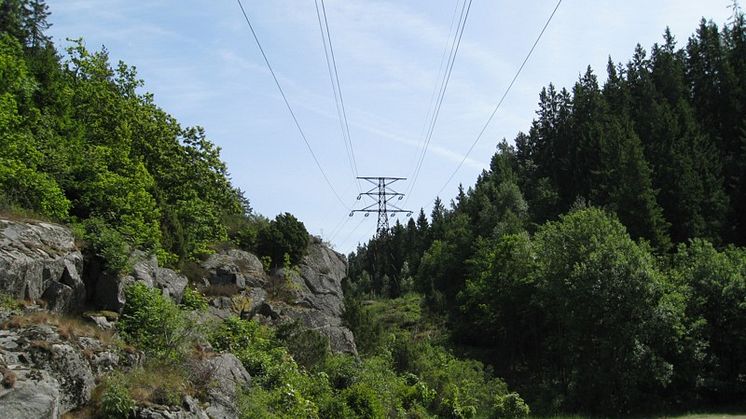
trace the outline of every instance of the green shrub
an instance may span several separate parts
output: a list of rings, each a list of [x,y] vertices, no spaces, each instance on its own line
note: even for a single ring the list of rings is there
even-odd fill
[[[325,361],[330,351],[329,342],[329,338],[315,330],[305,329],[298,321],[282,324],[277,331],[277,336],[284,344],[297,363],[309,370]]]
[[[181,358],[185,351],[185,346],[192,334],[197,332],[194,327],[196,325],[190,325],[186,315],[169,299],[163,296],[159,290],[150,288],[143,283],[138,282],[126,288],[125,293],[126,301],[118,327],[125,341],[156,357],[175,360]]]
[[[347,388],[354,384],[358,379],[361,367],[357,359],[352,356],[343,354],[333,354],[326,358],[323,368],[324,373],[327,374],[330,384],[335,390],[342,390]]]
[[[339,397],[332,397],[319,407],[319,417],[327,419],[344,419],[355,418],[356,416],[355,412],[349,407],[345,401]]]
[[[437,392],[431,388],[416,375],[410,373],[405,375],[405,379],[407,380],[407,386],[402,395],[403,406],[408,409],[416,408],[418,406],[430,406],[437,396]]]
[[[201,312],[206,311],[208,307],[208,302],[205,296],[199,291],[191,287],[186,287],[183,294],[181,302],[182,307],[188,310],[200,311]]]
[[[19,301],[10,295],[4,292],[0,291],[0,308],[3,308],[11,310],[15,309],[19,307]]]
[[[376,391],[365,383],[359,383],[351,386],[341,394],[345,402],[358,418],[365,419],[375,419],[385,417],[385,410],[379,399]]]
[[[263,256],[260,258],[264,271],[268,273],[269,273],[271,269],[272,265],[272,258],[269,256]]]
[[[268,226],[270,222],[267,218],[257,215],[231,217],[227,220],[228,234],[230,240],[241,249],[251,252],[257,252],[259,232]]]
[[[226,351],[234,353],[239,353],[250,348],[269,349],[271,345],[271,341],[274,337],[271,329],[254,321],[243,320],[235,316],[230,316],[222,321],[217,327],[213,328],[208,337],[209,342],[216,351]]]
[[[265,227],[258,232],[257,243],[257,251],[262,256],[270,256],[274,267],[279,267],[284,260],[284,254],[289,255],[290,261],[293,265],[299,263],[306,252],[309,241],[309,235],[303,223],[289,213],[286,213],[278,215]]]
[[[123,236],[116,230],[108,225],[101,219],[92,218],[85,221],[85,239],[93,252],[104,264],[105,269],[110,273],[115,274],[123,273],[129,269],[129,261],[130,247]]]
[[[134,402],[127,387],[119,382],[121,377],[114,376],[109,378],[104,385],[105,388],[101,396],[99,410],[100,416],[107,419],[119,419],[128,417],[135,406]]]
[[[302,396],[299,391],[289,384],[280,388],[268,390],[260,387],[251,389],[240,396],[237,402],[240,418],[245,419],[304,418],[319,418],[319,413],[316,404]]]
[[[42,215],[52,217],[56,219],[63,219],[67,217],[70,203],[63,193],[57,182],[46,174],[37,171],[28,167],[19,161],[0,158],[0,189],[4,191],[5,200],[24,208],[34,210]]]
[[[529,407],[517,393],[513,392],[507,394],[497,395],[495,397],[493,407],[493,418],[504,418],[508,419],[525,417],[529,415],[530,411]]]

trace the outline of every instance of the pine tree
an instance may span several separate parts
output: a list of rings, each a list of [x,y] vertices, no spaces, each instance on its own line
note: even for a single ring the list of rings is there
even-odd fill
[[[24,31],[28,37],[25,43],[32,49],[43,48],[49,44],[51,38],[44,33],[52,26],[46,21],[50,14],[47,6],[43,0],[26,0],[23,11],[24,19]]]

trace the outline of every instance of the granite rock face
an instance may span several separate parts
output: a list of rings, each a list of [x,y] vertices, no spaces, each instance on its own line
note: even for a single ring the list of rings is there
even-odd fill
[[[63,226],[42,222],[22,222],[0,219],[0,290],[15,298],[33,300],[43,299],[47,302],[50,310],[59,311],[74,311],[81,308],[85,299],[85,286],[80,276],[83,266],[83,256],[75,245],[74,237],[71,231]]]
[[[170,269],[159,267],[156,257],[136,250],[130,257],[132,268],[128,275],[117,275],[104,272],[100,272],[93,274],[96,278],[93,293],[93,305],[100,309],[121,312],[125,302],[124,290],[127,286],[137,282],[144,282],[148,287],[160,289],[164,296],[169,297],[175,301],[180,302],[188,282],[186,277]]]
[[[257,313],[274,325],[286,321],[298,321],[307,328],[314,330],[328,337],[332,351],[357,354],[353,333],[343,325],[342,318],[344,310],[344,296],[342,288],[342,281],[346,274],[346,260],[344,256],[325,246],[319,239],[314,237],[309,245],[306,255],[294,272],[285,272],[284,268],[274,272],[274,281],[281,281],[286,278],[292,282],[289,298],[285,301],[267,300],[257,309]]]
[[[239,391],[243,388],[248,388],[251,382],[251,377],[244,367],[240,360],[230,353],[223,353],[211,358],[206,359],[203,366],[209,373],[213,384],[209,386],[208,397],[210,403],[205,412],[212,418],[236,418],[240,414],[236,410],[236,402]]]
[[[59,417],[89,404],[97,381],[112,371],[126,371],[143,363],[143,353],[124,350],[106,337],[115,330],[116,313],[88,312],[89,325],[57,313],[78,312],[91,307],[119,313],[125,305],[124,290],[129,284],[140,282],[157,289],[175,301],[180,302],[188,282],[186,277],[172,270],[160,267],[155,256],[135,251],[130,258],[131,271],[116,276],[100,269],[95,260],[85,259],[77,247],[71,229],[50,223],[0,219],[0,292],[15,298],[40,302],[34,306],[28,301],[15,307],[0,307],[0,418]],[[298,266],[286,271],[281,268],[267,275],[258,256],[238,249],[225,250],[212,255],[201,265],[205,290],[211,290],[206,318],[223,318],[236,314],[275,325],[295,321],[306,329],[318,331],[329,338],[331,349],[336,352],[357,353],[353,334],[343,325],[344,299],[342,284],[346,271],[346,259],[314,237],[309,246],[307,254]],[[208,355],[200,361],[206,377],[210,378],[209,390],[199,401],[186,395],[181,406],[140,405],[131,413],[134,418],[237,418],[236,403],[237,389],[251,385],[251,377],[237,358],[230,354],[217,354],[208,349]]]
[[[210,314],[220,318],[238,314],[233,306],[236,295],[245,297],[249,304],[240,314],[246,318],[254,318],[274,326],[284,322],[297,321],[306,328],[315,330],[329,338],[331,349],[336,352],[357,353],[352,332],[343,325],[344,299],[342,281],[346,274],[346,260],[344,256],[325,246],[320,239],[313,237],[305,255],[299,265],[288,270],[276,269],[269,275],[265,273],[259,258],[248,252],[233,249],[220,252],[211,256],[202,265],[205,286],[223,293],[210,298]]]
[[[131,367],[140,362],[138,354],[124,354],[114,345],[104,343],[95,337],[78,336],[83,329],[70,323],[48,324],[50,318],[55,319],[54,314],[46,314],[43,310],[12,314],[5,312],[0,317],[8,319],[0,333],[0,370],[15,377],[14,383],[0,387],[0,418],[27,418],[34,417],[55,418],[89,402],[96,383],[96,377],[112,370]],[[71,320],[59,320],[67,323]]]
[[[200,266],[207,272],[205,279],[208,284],[213,286],[228,285],[234,286],[240,290],[253,287],[264,287],[267,283],[267,276],[264,271],[263,266],[258,257],[248,252],[236,249],[228,249],[212,255]]]
[[[47,418],[56,419],[60,417],[60,411],[61,399],[59,382],[48,373],[44,371],[20,371],[14,373],[18,378],[14,388],[10,389],[0,388],[0,417],[7,418]]]

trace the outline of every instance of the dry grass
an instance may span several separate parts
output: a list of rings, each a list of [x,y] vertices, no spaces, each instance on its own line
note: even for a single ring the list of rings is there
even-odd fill
[[[147,403],[152,403],[168,405],[179,405],[185,395],[193,395],[194,391],[182,368],[175,368],[170,365],[146,365],[145,367],[134,370],[126,375],[127,386],[133,399],[140,404]]]
[[[29,342],[29,346],[32,348],[39,349],[46,351],[51,351],[52,345],[53,344],[48,341],[44,340],[40,340],[36,339],[38,340],[33,340]]]
[[[0,325],[0,329],[16,329],[41,324],[56,326],[59,334],[61,338],[70,341],[74,340],[79,337],[90,337],[95,338],[106,344],[113,344],[113,332],[103,330],[78,318],[63,316],[48,312],[42,311],[32,312],[32,313],[14,316]]]
[[[187,277],[190,283],[195,284],[201,284],[204,277],[205,279],[208,275],[207,271],[197,262],[193,261],[187,261],[179,266],[179,271]]]
[[[81,407],[72,411],[65,413],[60,417],[63,419],[88,419],[92,418],[97,417],[96,410],[93,405],[87,405],[82,407]]]
[[[2,375],[2,379],[0,382],[4,388],[9,389],[14,387],[17,378],[15,373],[9,369],[5,368],[0,368],[0,375]]]
[[[0,219],[12,221],[28,223],[41,222],[47,222],[56,223],[60,221],[41,214],[33,210],[25,209],[15,205],[11,205],[6,202],[0,201]]]
[[[95,351],[89,348],[86,348],[81,351],[81,352],[84,357],[89,361],[93,359],[96,353],[95,352]]]
[[[250,314],[252,307],[252,299],[242,294],[238,294],[231,297],[231,311],[235,314],[240,318],[244,318],[244,316]]]
[[[201,352],[201,353],[185,362],[184,367],[195,396],[200,399],[205,399],[210,389],[216,385],[215,379],[216,365],[205,362],[205,359],[215,355],[214,353]]]
[[[88,311],[83,313],[83,317],[86,318],[99,317],[103,317],[108,321],[117,321],[119,318],[119,313],[113,311],[105,310],[100,310],[98,311]]]
[[[230,296],[240,293],[240,290],[237,285],[233,284],[214,284],[205,288],[201,291],[204,295],[209,297]]]

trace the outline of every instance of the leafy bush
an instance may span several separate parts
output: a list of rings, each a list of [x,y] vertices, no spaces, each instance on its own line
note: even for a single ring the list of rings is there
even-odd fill
[[[351,411],[355,413],[356,417],[363,419],[376,419],[385,417],[385,410],[376,392],[369,385],[362,383],[358,383],[344,390],[342,394],[343,399],[349,407]]]
[[[686,312],[689,329],[681,338],[687,345],[681,345],[687,354],[676,373],[678,379],[684,381],[687,388],[699,388],[705,398],[716,401],[725,397],[735,400],[746,398],[746,386],[743,379],[746,375],[746,324],[746,249],[729,247],[721,251],[705,240],[695,239],[687,245],[681,244],[673,258],[673,265],[669,274],[684,287]]]
[[[208,303],[207,299],[201,292],[194,288],[190,287],[186,287],[183,294],[181,302],[181,306],[188,310],[201,311],[206,311],[208,307]]]
[[[198,332],[195,325],[190,324],[184,312],[168,298],[163,296],[159,290],[147,287],[144,283],[138,282],[124,289],[126,301],[118,327],[125,341],[132,344],[157,358],[176,360],[181,358],[185,351],[185,345],[194,334]]]
[[[253,214],[248,216],[234,217],[230,217],[228,223],[228,235],[230,240],[240,248],[247,251],[256,253],[258,246],[259,232],[269,226],[270,220],[262,216]]]
[[[330,350],[329,343],[329,338],[315,330],[305,329],[299,322],[289,322],[280,326],[277,331],[277,336],[287,349],[297,363],[309,370],[318,365],[322,364],[329,355]]]
[[[0,308],[3,308],[12,310],[18,308],[20,304],[18,300],[10,295],[4,292],[0,291]]]
[[[348,355],[336,354],[332,354],[326,358],[322,369],[327,376],[331,386],[336,390],[342,390],[351,386],[357,381],[360,374],[361,364],[353,357]]]
[[[121,376],[114,375],[107,380],[104,385],[104,390],[101,396],[99,408],[99,413],[101,417],[108,419],[119,419],[128,417],[134,408],[135,404],[131,396],[128,388],[124,385],[120,383]]]
[[[493,407],[493,418],[503,418],[508,419],[525,417],[529,415],[530,411],[529,407],[517,393],[513,392],[508,394],[496,395],[495,397]]]
[[[235,316],[230,316],[222,321],[218,326],[211,329],[208,339],[213,348],[217,351],[226,351],[234,353],[239,353],[249,348],[268,349],[272,346],[273,333],[269,328],[254,321],[247,321]]]
[[[104,220],[97,218],[92,218],[85,221],[85,241],[93,252],[103,263],[106,270],[110,273],[115,275],[126,272],[129,268],[129,257],[131,249],[122,235],[116,230],[105,223]]]
[[[596,208],[581,208],[541,226],[533,239],[526,234],[508,235],[480,249],[472,262],[475,274],[467,282],[465,291],[461,294],[463,310],[475,330],[483,331],[503,359],[530,365],[529,370],[518,377],[531,387],[541,406],[567,408],[581,406],[584,411],[603,414],[627,412],[636,406],[649,405],[651,392],[641,389],[662,389],[672,381],[672,360],[667,356],[683,313],[681,307],[664,298],[668,285],[658,269],[648,247],[635,243],[616,217]]]
[[[16,205],[39,212],[40,214],[58,219],[63,219],[67,218],[70,202],[65,196],[56,181],[47,175],[30,168],[23,163],[19,161],[0,158],[0,190],[4,190],[5,199]]]
[[[270,256],[274,267],[279,267],[283,263],[285,254],[289,255],[291,264],[295,264],[299,263],[305,254],[310,240],[308,232],[302,222],[301,222],[290,213],[278,214],[265,228],[263,228],[259,231],[257,241],[257,250],[261,256]]]

